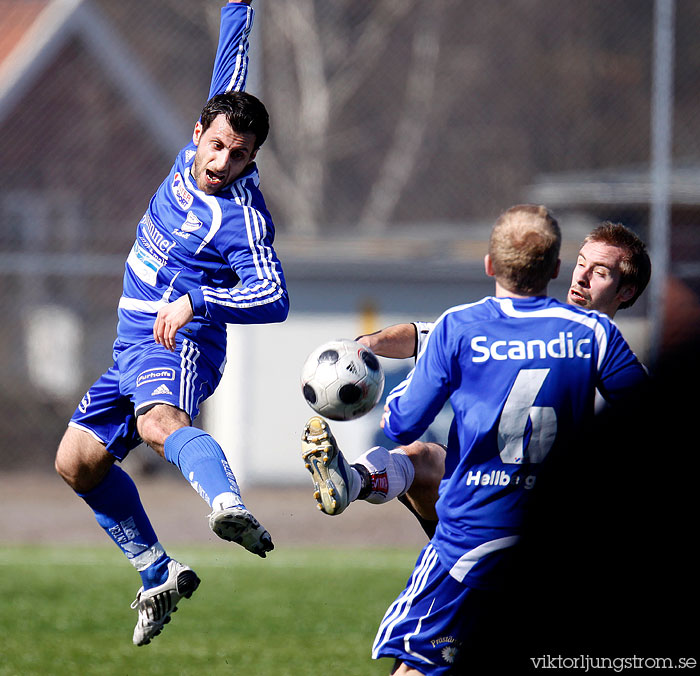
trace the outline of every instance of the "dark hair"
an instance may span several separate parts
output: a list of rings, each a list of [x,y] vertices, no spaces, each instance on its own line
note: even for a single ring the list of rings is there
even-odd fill
[[[221,114],[225,115],[232,129],[238,133],[251,133],[255,135],[254,149],[257,150],[265,141],[269,132],[269,115],[263,103],[254,96],[246,92],[235,91],[213,96],[206,104],[203,109],[200,118],[203,132],[207,130],[217,116]]]
[[[633,297],[619,305],[620,309],[631,307],[647,286],[651,275],[651,262],[644,242],[631,230],[620,223],[614,223],[607,221],[595,228],[584,240],[583,244],[590,242],[599,242],[625,250],[625,254],[620,266],[621,275],[618,290],[624,285],[630,285],[635,287],[635,293]]]

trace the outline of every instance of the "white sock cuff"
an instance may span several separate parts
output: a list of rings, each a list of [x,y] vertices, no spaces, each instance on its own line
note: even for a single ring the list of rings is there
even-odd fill
[[[393,464],[396,469],[400,466],[401,469],[399,473],[404,481],[404,485],[396,497],[405,494],[410,488],[413,482],[415,475],[415,469],[413,463],[403,449],[399,448],[390,451],[390,455],[393,460]]]
[[[371,474],[372,490],[365,500],[371,503],[378,504],[386,502],[403,494],[410,488],[415,474],[413,465],[408,456],[400,449],[390,451],[383,447],[377,446],[362,454],[355,462],[365,466]]]
[[[219,511],[238,506],[244,506],[240,496],[233,492],[225,492],[216,496],[211,502],[210,508],[214,511]]]

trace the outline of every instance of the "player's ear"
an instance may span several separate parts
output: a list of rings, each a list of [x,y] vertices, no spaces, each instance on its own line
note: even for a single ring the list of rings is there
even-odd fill
[[[495,273],[491,259],[489,254],[486,254],[484,258],[484,264],[485,272],[487,276],[494,277]]]
[[[627,302],[632,299],[636,291],[636,287],[633,285],[625,285],[618,291],[617,296],[621,303]]]
[[[198,146],[202,133],[203,128],[201,122],[197,121],[194,128],[192,140],[195,145]]]
[[[249,162],[251,162],[252,163],[255,159],[257,155],[259,148],[255,148],[252,152],[250,156]]]

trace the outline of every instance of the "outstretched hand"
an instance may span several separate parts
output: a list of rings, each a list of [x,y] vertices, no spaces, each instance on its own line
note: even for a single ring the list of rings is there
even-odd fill
[[[153,333],[154,339],[156,343],[162,345],[170,351],[174,351],[176,344],[176,335],[178,330],[186,325],[193,319],[194,315],[188,295],[184,295],[159,310],[154,324]]]

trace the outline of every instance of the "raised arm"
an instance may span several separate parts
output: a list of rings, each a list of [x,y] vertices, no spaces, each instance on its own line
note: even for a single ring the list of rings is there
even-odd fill
[[[219,40],[214,65],[212,78],[208,99],[212,96],[230,91],[245,91],[248,69],[249,36],[253,24],[254,12],[250,5],[250,0],[244,1],[229,0],[228,4],[221,8],[221,19]]]

